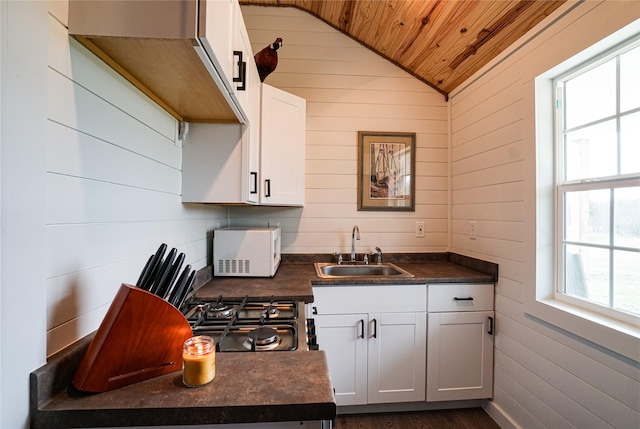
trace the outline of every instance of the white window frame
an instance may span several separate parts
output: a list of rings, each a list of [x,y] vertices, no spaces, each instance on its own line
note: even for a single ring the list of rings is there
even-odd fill
[[[565,213],[564,208],[564,197],[567,193],[577,191],[604,190],[620,189],[633,186],[640,186],[640,173],[628,174],[582,180],[563,180],[564,146],[564,113],[565,105],[564,82],[572,78],[580,75],[611,60],[632,49],[640,48],[640,34],[618,45],[613,47],[595,58],[588,60],[586,65],[581,65],[553,79],[556,98],[555,131],[556,182],[554,187],[555,193],[555,209],[554,217],[556,221],[554,231],[555,237],[554,256],[555,288],[554,298],[574,306],[581,307],[588,311],[602,314],[640,328],[640,317],[623,311],[597,304],[593,301],[572,296],[564,292],[566,263],[563,248],[565,243],[564,236]],[[606,119],[620,121],[628,112],[624,116],[621,112],[617,111]],[[609,251],[622,248],[610,243],[606,245],[595,246]],[[616,98],[620,97],[620,89],[618,84]],[[640,108],[632,110],[631,114],[637,114]],[[610,234],[614,233],[612,226]]]
[[[583,63],[598,56],[614,47],[639,35],[640,20],[631,24],[550,70],[535,79],[534,105],[536,145],[535,154],[535,208],[530,217],[536,243],[531,255],[535,262],[529,274],[536,284],[524,296],[524,310],[528,316],[562,329],[600,347],[604,347],[621,356],[640,363],[640,328],[634,324],[623,321],[566,300],[556,298],[558,273],[555,266],[557,222],[555,216],[555,205],[557,201],[555,178],[556,171],[555,162],[555,92],[554,79]]]

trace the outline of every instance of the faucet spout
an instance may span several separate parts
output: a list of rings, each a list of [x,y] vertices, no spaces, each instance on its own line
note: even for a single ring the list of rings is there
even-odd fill
[[[355,240],[360,240],[360,234],[359,229],[357,225],[355,225],[352,230],[352,238],[351,245],[352,243],[351,252],[351,262],[355,262],[356,258],[355,245]]]

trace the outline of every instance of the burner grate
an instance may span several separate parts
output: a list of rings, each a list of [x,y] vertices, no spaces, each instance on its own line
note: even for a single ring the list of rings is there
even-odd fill
[[[207,335],[213,337],[216,343],[216,350],[220,352],[231,351],[289,351],[297,349],[298,334],[297,329],[298,308],[296,301],[275,301],[272,297],[271,301],[249,301],[246,295],[241,301],[233,300],[224,300],[221,295],[217,300],[210,302],[197,302],[189,303],[185,312],[185,316],[189,322],[194,335]]]

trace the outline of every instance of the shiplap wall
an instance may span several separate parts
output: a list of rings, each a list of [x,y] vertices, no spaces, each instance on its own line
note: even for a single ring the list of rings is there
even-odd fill
[[[292,8],[274,8],[243,6],[242,10],[254,53],[281,37],[283,42],[276,71],[266,79],[266,83],[307,99],[306,142],[306,200],[304,208],[231,208],[231,217],[234,224],[265,224],[279,221],[283,230],[283,252],[290,253],[349,251],[352,227],[358,224],[362,239],[356,245],[357,252],[371,251],[378,245],[385,252],[405,251],[410,252],[446,251],[448,246],[448,127],[447,106],[443,96],[341,33],[306,13]],[[385,212],[357,211],[357,131],[415,132],[417,136],[415,212]],[[415,238],[415,221],[425,221],[426,238]]]
[[[97,328],[121,283],[135,283],[148,258],[162,242],[186,254],[186,262],[196,269],[206,266],[210,250],[210,232],[218,222],[226,224],[227,210],[221,207],[181,204],[181,143],[177,138],[177,122],[68,35],[64,24],[66,16],[63,2],[55,2],[49,19],[48,126],[46,177],[46,235],[42,241],[46,247],[47,351],[49,355],[91,332]]]
[[[534,78],[640,17],[640,1],[602,2],[570,2],[522,40],[519,48],[505,53],[451,95],[452,251],[500,263],[500,278],[496,290],[495,398],[487,404],[487,410],[505,427],[544,428],[640,428],[640,364],[615,354],[549,325],[526,316],[523,301],[524,294],[536,284],[530,273],[534,273],[535,235],[536,186],[535,165]],[[477,240],[470,240],[470,221],[477,221]]]

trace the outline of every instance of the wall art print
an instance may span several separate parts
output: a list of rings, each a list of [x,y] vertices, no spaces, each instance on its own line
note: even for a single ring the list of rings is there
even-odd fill
[[[358,136],[358,211],[370,210],[387,211],[415,211],[415,147],[416,133],[376,132],[367,132],[359,131]]]

